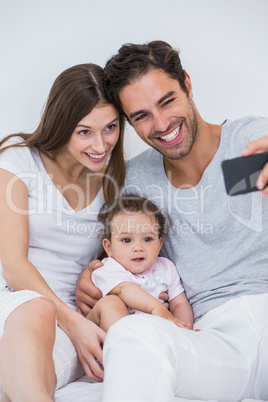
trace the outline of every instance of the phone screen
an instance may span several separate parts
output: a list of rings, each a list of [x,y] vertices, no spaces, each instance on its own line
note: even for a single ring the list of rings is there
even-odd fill
[[[246,157],[240,157],[223,161],[222,166],[226,190],[228,194],[232,196],[234,195],[245,194],[249,192],[258,191],[256,186],[256,182],[264,166],[268,161],[268,152],[251,155]]]

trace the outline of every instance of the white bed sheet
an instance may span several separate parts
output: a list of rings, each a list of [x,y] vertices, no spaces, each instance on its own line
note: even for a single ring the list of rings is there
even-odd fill
[[[85,376],[80,379],[74,382],[69,384],[61,389],[57,391],[55,396],[56,402],[101,402],[102,390],[103,384],[93,382]],[[204,402],[200,400],[190,400],[182,398],[175,397],[173,401],[169,402]],[[259,400],[251,399],[245,399],[240,402],[268,402],[268,401]],[[218,402],[215,400],[209,400],[208,402]],[[1,387],[0,389],[0,398],[1,396]]]
[[[102,386],[104,385],[101,383],[95,383],[91,381],[86,377],[82,377],[81,379],[73,383],[69,384],[56,392],[56,402],[101,402]],[[187,399],[175,397],[173,401],[169,402],[189,402],[189,400]],[[260,400],[247,399],[242,402],[264,402]],[[199,400],[193,400],[190,402],[202,402]],[[218,401],[213,400],[212,400],[206,402],[216,402]]]

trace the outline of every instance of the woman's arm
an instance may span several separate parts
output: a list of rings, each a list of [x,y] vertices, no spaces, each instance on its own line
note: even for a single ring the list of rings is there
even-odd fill
[[[89,377],[98,380],[103,379],[103,372],[95,358],[102,362],[102,350],[101,346],[104,341],[105,333],[99,328],[71,309],[56,296],[37,269],[28,259],[29,237],[28,202],[28,190],[24,182],[9,172],[0,168],[0,251],[3,277],[14,290],[22,290],[26,289],[35,291],[47,297],[54,302],[57,307],[57,318],[58,324],[67,334],[73,342],[86,373]]]
[[[114,288],[112,290],[109,294],[116,295],[121,298],[128,307],[137,310],[150,314],[159,316],[163,318],[167,319],[171,321],[178,326],[186,328],[189,328],[189,324],[182,321],[173,316],[173,315],[159,300],[152,296],[136,284],[128,282],[122,282]]]

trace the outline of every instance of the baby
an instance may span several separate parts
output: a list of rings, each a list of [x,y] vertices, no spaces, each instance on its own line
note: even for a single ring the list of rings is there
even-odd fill
[[[169,259],[158,256],[163,243],[163,235],[165,228],[165,219],[158,207],[146,198],[132,194],[125,194],[110,200],[104,204],[99,213],[98,219],[103,225],[103,246],[108,256],[102,261],[104,265],[92,272],[92,280],[96,287],[100,289],[104,297],[98,301],[87,317],[106,331],[113,323],[132,312],[142,312],[159,316],[169,320],[181,327],[191,329],[193,328],[193,313],[183,288],[175,266]],[[164,305],[159,296],[163,292],[168,292],[169,311]]]

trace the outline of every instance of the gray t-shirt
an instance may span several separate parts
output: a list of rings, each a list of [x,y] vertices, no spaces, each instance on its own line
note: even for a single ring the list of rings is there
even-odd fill
[[[252,140],[263,136],[268,135],[268,119],[251,117],[247,117],[236,121],[226,121],[222,126],[220,146],[196,187],[187,189],[179,189],[172,186],[164,171],[162,155],[153,149],[149,149],[131,160],[128,165],[125,187],[126,192],[134,191],[145,195],[158,205],[171,219],[172,225],[168,233],[165,237],[161,254],[174,262],[181,277],[183,285],[194,312],[195,320],[199,319],[210,310],[235,297],[247,294],[268,293],[268,255],[267,251],[268,241],[268,198],[261,197],[259,191],[244,195],[227,196],[224,183],[221,165],[223,160],[239,156],[247,143]]]

